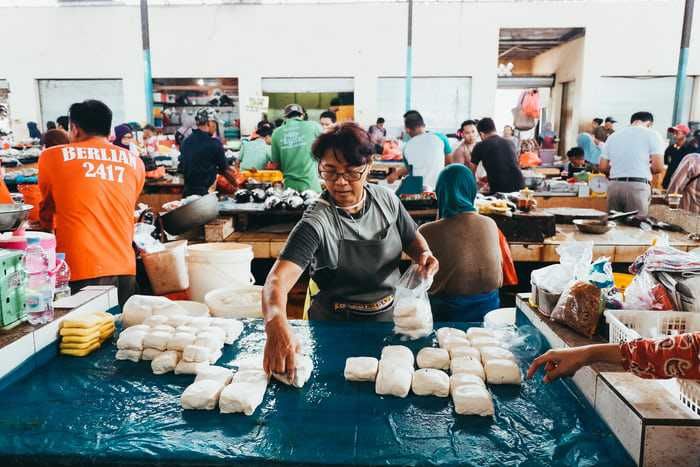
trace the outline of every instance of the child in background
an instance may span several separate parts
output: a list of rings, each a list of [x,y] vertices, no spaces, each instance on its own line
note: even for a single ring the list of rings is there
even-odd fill
[[[580,147],[572,147],[567,153],[567,157],[569,161],[568,165],[566,167],[566,176],[570,177],[579,172],[586,171],[592,172],[590,167],[585,160],[585,155],[584,150]]]

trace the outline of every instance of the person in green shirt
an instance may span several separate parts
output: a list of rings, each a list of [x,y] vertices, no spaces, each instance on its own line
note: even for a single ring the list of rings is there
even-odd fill
[[[267,164],[271,159],[271,148],[273,128],[271,124],[267,122],[260,122],[257,127],[257,138],[253,140],[243,142],[241,146],[240,159],[240,170],[264,170]]]
[[[311,148],[313,143],[322,132],[321,127],[317,123],[303,120],[304,110],[299,104],[288,104],[284,110],[285,121],[282,126],[276,129],[272,135],[271,156],[271,161],[283,172],[285,187],[300,191],[311,190],[321,193],[321,186],[319,180],[317,165],[312,156]]]

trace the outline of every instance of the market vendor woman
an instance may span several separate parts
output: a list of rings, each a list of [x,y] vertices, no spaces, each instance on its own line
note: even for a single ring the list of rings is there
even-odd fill
[[[373,146],[367,133],[354,123],[343,123],[333,131],[319,135],[312,148],[313,157],[320,163],[318,169],[327,189],[316,203],[309,208],[291,233],[284,249],[268,275],[263,292],[262,305],[266,325],[265,370],[291,374],[294,367],[294,353],[298,346],[286,317],[287,295],[307,267],[320,292],[314,297],[309,313],[309,319],[326,320],[351,320],[392,321],[394,289],[399,279],[399,265],[402,252],[408,254],[419,266],[424,275],[434,275],[438,268],[438,263],[416,225],[395,195],[386,189],[366,184]]]

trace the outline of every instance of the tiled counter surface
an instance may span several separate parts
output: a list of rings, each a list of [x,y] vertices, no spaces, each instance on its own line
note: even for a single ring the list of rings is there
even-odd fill
[[[113,287],[97,286],[87,287],[70,299],[76,304],[68,308],[56,308],[54,320],[46,324],[34,326],[25,322],[10,329],[0,330],[0,389],[32,370],[57,354],[60,323],[68,317],[76,317],[82,314],[97,311],[108,311],[118,306],[117,289]]]
[[[579,370],[572,380],[601,417],[609,426],[632,457],[641,466],[676,466],[683,467],[700,466],[700,416],[694,413],[681,402],[678,396],[676,380],[644,380],[624,371],[620,365],[604,364],[595,364]],[[564,348],[606,342],[601,338],[588,339],[559,324],[555,323],[531,307],[528,302],[529,294],[519,294],[515,304],[543,334],[552,348]]]

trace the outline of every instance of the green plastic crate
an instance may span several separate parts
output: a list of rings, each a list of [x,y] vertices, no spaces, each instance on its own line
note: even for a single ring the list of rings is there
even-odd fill
[[[10,327],[20,323],[24,319],[26,314],[25,307],[25,287],[26,277],[22,265],[22,252],[13,250],[8,250],[0,249],[0,328]]]

